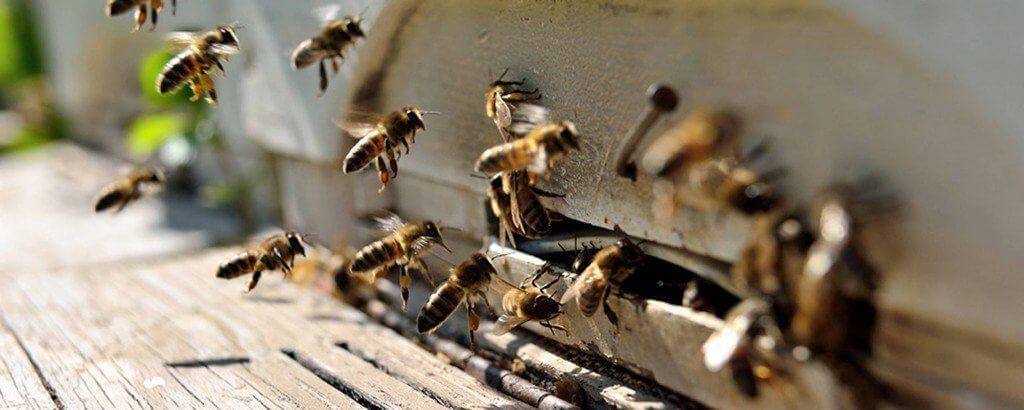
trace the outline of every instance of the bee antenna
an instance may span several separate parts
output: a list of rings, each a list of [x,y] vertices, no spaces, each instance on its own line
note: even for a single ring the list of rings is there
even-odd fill
[[[484,175],[476,173],[470,173],[470,176],[474,178],[483,179],[489,179]]]
[[[505,68],[505,69],[495,82],[502,81],[505,76],[508,72],[510,68],[508,67]]]
[[[508,253],[501,254],[493,257],[489,257],[489,259],[493,260],[504,257],[508,256],[514,253],[515,252],[506,252]]]

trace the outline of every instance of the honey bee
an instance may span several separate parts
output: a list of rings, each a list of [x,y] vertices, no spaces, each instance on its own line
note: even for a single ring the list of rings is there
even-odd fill
[[[779,212],[770,212],[754,217],[753,230],[750,241],[745,247],[731,270],[732,280],[739,290],[748,294],[776,298],[776,304],[783,303],[789,306],[791,302],[789,297],[801,275],[805,258],[811,239],[803,224],[795,215]]]
[[[163,11],[164,4],[165,0],[108,0],[106,7],[106,14],[111,17],[122,14],[134,8],[136,24],[131,32],[138,32],[144,24],[146,20],[148,12],[152,24],[150,31],[155,29],[158,19],[158,14]],[[177,0],[170,0],[172,8],[172,14],[176,14],[176,6]]]
[[[538,100],[542,98],[537,89],[527,91],[520,88],[524,84],[525,79],[517,81],[503,81],[504,77],[508,71],[507,67],[500,77],[490,84],[486,95],[485,106],[487,116],[494,122],[500,133],[503,141],[508,141],[513,123],[513,113],[518,103]]]
[[[346,174],[361,170],[375,160],[382,185],[378,192],[383,192],[390,180],[397,177],[398,171],[397,163],[401,153],[397,148],[400,143],[409,154],[409,144],[414,143],[416,129],[425,130],[423,115],[437,113],[429,111],[422,111],[415,107],[409,106],[374,121],[356,121],[350,124],[346,123],[339,124],[344,130],[360,140],[351,149],[343,161],[343,170]],[[384,154],[389,160],[385,163]]]
[[[857,225],[848,203],[851,199],[840,189],[831,189],[821,195],[812,214],[814,241],[809,249],[799,282],[795,290],[795,311],[791,326],[792,335],[797,342],[819,351],[836,351],[852,342],[851,338],[856,327],[870,328],[870,324],[853,316],[858,313],[870,310],[875,273],[859,252],[855,244]]]
[[[94,212],[101,212],[116,206],[115,212],[120,212],[130,203],[140,198],[148,191],[150,187],[159,188],[165,184],[165,178],[162,171],[155,168],[144,167],[135,169],[127,175],[103,188],[94,203]]]
[[[223,62],[239,51],[239,43],[235,33],[236,25],[230,26],[219,26],[215,29],[206,32],[192,33],[185,32],[173,33],[169,36],[169,42],[173,47],[184,48],[164,66],[156,81],[156,88],[160,94],[174,93],[187,83],[191,88],[193,95],[191,99],[195,101],[204,96],[209,104],[215,105],[217,101],[217,94],[210,74],[224,71]]]
[[[548,284],[538,287],[535,280],[551,270],[551,265],[545,265],[533,275],[530,288],[526,286],[526,281],[518,286],[510,284],[499,278],[498,283],[503,284],[505,289],[502,298],[502,305],[504,312],[498,319],[493,330],[494,335],[503,335],[530,321],[536,321],[553,332],[556,329],[568,333],[567,329],[562,326],[549,323],[562,313],[560,303],[545,291],[560,280],[560,277],[556,277]]]
[[[749,298],[734,307],[727,313],[723,327],[715,331],[702,346],[705,366],[712,372],[717,372],[726,369],[741,391],[749,397],[756,397],[758,393],[758,386],[754,371],[755,350],[753,344],[753,338],[761,329],[760,321],[767,318],[769,307],[765,301],[755,298]]]
[[[769,211],[778,205],[779,199],[772,185],[759,173],[743,165],[740,160],[734,157],[725,157],[706,160],[693,165],[683,181],[672,182],[663,180],[654,182],[655,201],[653,209],[656,219],[663,221],[671,221],[676,204],[683,204],[699,210],[708,210],[728,208],[747,214],[753,215]]]
[[[451,269],[449,278],[436,289],[422,308],[417,318],[417,330],[421,333],[427,333],[436,330],[460,305],[464,299],[467,305],[469,334],[471,346],[475,345],[474,332],[479,328],[479,319],[474,309],[474,300],[479,297],[486,301],[485,292],[497,272],[489,259],[482,253],[476,252],[470,258]]]
[[[722,147],[735,140],[743,127],[739,117],[727,111],[706,109],[701,109],[690,114],[678,124],[652,142],[641,157],[640,167],[643,172],[655,178],[674,180],[682,178],[687,170],[696,163],[709,159],[721,151]]]
[[[293,69],[297,70],[305,68],[315,63],[319,63],[319,85],[321,96],[327,90],[328,82],[325,60],[330,60],[334,74],[337,74],[341,62],[344,58],[344,50],[358,39],[365,37],[361,25],[362,17],[346,17],[342,19],[333,19],[341,7],[325,8],[325,12],[321,15],[324,25],[320,33],[313,37],[303,41],[295,48],[291,56],[291,62]]]
[[[396,266],[401,268],[401,281],[403,297],[406,301],[408,297],[408,288],[413,274],[421,274],[429,279],[426,268],[417,256],[428,249],[431,244],[438,244],[451,253],[451,250],[445,243],[438,227],[433,221],[427,221],[407,224],[394,214],[377,220],[381,229],[391,234],[364,247],[356,253],[351,262],[349,269],[352,274],[367,277],[371,281],[387,273],[389,268]]]
[[[574,263],[574,267],[579,268],[585,265],[573,283],[563,295],[561,299],[562,304],[575,300],[582,314],[587,317],[594,316],[599,306],[603,306],[604,313],[612,324],[618,327],[618,318],[607,302],[607,297],[611,291],[620,287],[623,281],[631,275],[644,258],[644,254],[640,247],[627,238],[623,238],[613,245],[606,247],[595,253],[589,262],[585,259],[578,259]]]
[[[252,291],[258,283],[264,270],[281,270],[286,276],[290,275],[296,255],[306,256],[302,235],[293,231],[289,231],[269,237],[256,246],[233,257],[222,263],[217,270],[216,277],[223,279],[231,279],[251,273],[253,275],[247,286],[247,292]]]
[[[568,120],[557,123],[524,121],[519,123],[513,122],[511,134],[522,137],[485,150],[478,159],[475,165],[475,171],[483,173],[494,173],[519,170],[525,170],[529,178],[530,185],[534,185],[539,175],[547,177],[556,162],[573,150],[581,149],[578,142],[579,136],[574,124]],[[542,116],[546,118],[546,109],[530,105],[535,110],[543,110]]]
[[[546,235],[551,232],[552,221],[549,212],[539,200],[539,196],[556,197],[562,196],[538,189],[529,185],[526,174],[522,171],[500,172],[491,178],[488,193],[492,210],[499,219],[499,237],[503,246],[507,239],[515,246],[513,233],[529,238],[538,238]]]

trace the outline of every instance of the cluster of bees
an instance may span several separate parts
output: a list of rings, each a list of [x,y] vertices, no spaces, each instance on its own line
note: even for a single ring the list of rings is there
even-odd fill
[[[725,323],[703,346],[704,362],[710,371],[728,371],[742,391],[755,397],[760,382],[793,373],[796,365],[813,357],[846,369],[859,367],[867,353],[871,318],[875,273],[858,250],[859,217],[872,201],[864,190],[854,185],[836,185],[824,191],[809,213],[785,205],[773,186],[770,173],[756,171],[752,164],[766,152],[766,143],[742,150],[743,123],[738,115],[724,110],[698,108],[638,150],[638,144],[657,116],[648,114],[620,150],[617,169],[622,176],[649,181],[654,195],[651,210],[658,224],[671,224],[679,207],[742,213],[753,219],[752,237],[730,272],[743,300],[727,313]],[[498,130],[499,143],[481,153],[474,171],[489,175],[487,192],[490,207],[499,222],[498,239],[515,247],[516,237],[532,239],[548,235],[559,215],[546,209],[539,198],[560,196],[535,187],[540,178],[549,179],[558,162],[580,148],[580,136],[573,122],[553,119],[538,90],[524,88],[525,80],[505,81],[507,70],[486,90],[485,111]],[[538,278],[551,273],[548,264],[518,286],[500,279],[493,260],[479,251],[450,269],[448,279],[439,285],[416,317],[419,332],[433,332],[466,302],[470,339],[480,323],[474,304],[491,288],[501,291],[503,312],[494,329],[502,334],[533,320],[548,328],[569,332],[554,322],[572,304],[587,318],[601,311],[617,327],[618,319],[607,300],[646,258],[641,246],[622,234],[622,240],[601,249],[582,249],[570,269],[576,278],[559,298],[547,291],[561,276],[542,286]],[[441,233],[444,228],[433,221],[405,222],[392,215],[378,221],[388,235],[351,254],[341,255],[329,264],[339,281],[366,284],[397,270],[405,301],[412,276],[430,276],[422,259],[435,244],[450,252]],[[383,115],[349,116],[339,124],[346,133],[359,139],[343,159],[343,172],[354,173],[375,164],[383,191],[397,175],[401,149],[408,155],[418,130],[425,130],[424,111],[414,106]],[[156,83],[160,93],[174,92],[188,84],[197,100],[202,95],[213,105],[217,98],[210,74],[224,72],[223,62],[240,48],[233,24],[202,33],[174,33],[169,39],[182,49],[164,68]],[[255,288],[263,271],[292,272],[297,254],[305,257],[306,234],[285,231],[222,263],[216,277],[229,279],[252,274],[246,290]],[[327,63],[336,73],[348,47],[364,36],[360,16],[326,20],[322,32],[298,45],[290,59],[295,70],[319,64],[320,93],[328,87]],[[162,184],[164,177],[157,169],[140,169],[105,188],[95,206],[96,212],[112,208],[119,210],[140,197],[145,186]],[[106,8],[110,16],[136,9],[136,30],[144,24],[148,12],[154,25],[163,6],[162,0],[110,0]],[[650,92],[655,114],[675,109],[675,93],[663,87]]]

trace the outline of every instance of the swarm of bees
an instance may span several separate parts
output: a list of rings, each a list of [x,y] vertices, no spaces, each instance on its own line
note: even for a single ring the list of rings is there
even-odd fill
[[[294,50],[290,58],[293,69],[298,70],[305,68],[315,63],[319,63],[319,87],[321,95],[326,92],[328,81],[326,62],[329,61],[332,67],[332,73],[336,75],[345,57],[344,53],[346,48],[355,43],[356,39],[365,37],[361,24],[363,18],[350,16],[340,19],[335,18],[341,7],[329,7],[321,9],[322,31],[315,36],[301,42]]]
[[[150,31],[155,29],[158,19],[158,14],[163,11],[164,5],[164,0],[108,0],[106,6],[106,14],[111,17],[123,14],[133,9],[135,10],[135,18],[136,24],[131,32],[138,32],[147,20],[147,12],[152,24]],[[176,14],[177,0],[170,0],[172,10],[172,14]]]
[[[785,207],[775,189],[771,172],[760,172],[755,165],[767,150],[766,143],[742,150],[744,124],[737,113],[720,109],[695,109],[636,153],[639,141],[660,113],[673,110],[678,102],[673,90],[662,86],[650,95],[655,105],[620,150],[615,171],[634,180],[637,169],[652,186],[651,212],[658,224],[671,225],[680,206],[701,210],[727,210],[749,216],[753,221],[750,241],[731,268],[731,278],[744,299],[730,310],[723,325],[703,344],[703,360],[710,371],[728,371],[742,393],[756,397],[761,380],[789,373],[791,364],[814,356],[855,369],[868,351],[877,276],[857,247],[861,205],[856,190],[837,185],[824,191],[810,213]],[[602,248],[583,246],[570,267],[573,280],[560,297],[548,291],[562,276],[538,287],[537,279],[554,271],[547,264],[517,286],[503,280],[488,256],[479,251],[450,269],[448,278],[435,289],[415,319],[420,333],[435,332],[465,301],[471,347],[481,320],[474,306],[492,289],[501,294],[502,313],[493,328],[496,334],[505,334],[529,322],[568,334],[566,327],[553,323],[572,305],[585,317],[594,317],[599,309],[618,332],[619,318],[609,303],[609,296],[618,294],[647,258],[640,246],[617,228],[623,238]],[[555,167],[580,148],[580,134],[572,121],[554,119],[549,109],[537,103],[542,97],[538,89],[526,89],[526,79],[507,81],[508,68],[486,88],[484,112],[498,130],[500,143],[481,152],[473,169],[488,176],[488,207],[498,221],[498,240],[516,247],[516,238],[537,239],[550,235],[559,216],[545,206],[541,199],[563,197],[537,188],[539,179],[551,180]],[[393,214],[377,220],[385,236],[352,253],[337,248],[328,258],[317,256],[308,261],[311,270],[329,272],[340,295],[356,304],[375,281],[393,271],[399,275],[404,308],[408,309],[409,289],[413,276],[423,276],[434,285],[424,259],[435,244],[451,252],[436,221],[406,223]],[[341,163],[345,175],[376,165],[382,193],[397,175],[403,147],[407,156],[418,130],[425,131],[424,115],[436,113],[409,106],[386,114],[349,111],[337,125],[357,140]],[[174,93],[188,84],[196,101],[202,98],[214,106],[218,98],[211,75],[224,72],[224,62],[240,49],[235,24],[204,32],[171,34],[168,42],[182,50],[164,66],[155,83],[160,94]],[[298,44],[289,58],[295,71],[318,63],[320,95],[328,88],[327,64],[336,75],[347,52],[364,33],[362,16],[336,19],[337,7],[322,15],[322,31]],[[297,256],[306,256],[306,235],[288,231],[271,236],[220,264],[216,277],[230,279],[252,274],[245,291],[253,291],[265,271],[279,270],[287,277],[294,269]],[[146,188],[163,186],[165,179],[160,169],[140,168],[105,187],[94,204],[95,211],[120,210],[143,196]],[[165,0],[107,0],[106,13],[112,17],[134,9],[137,32],[149,17],[154,29]],[[692,281],[681,299],[692,305],[698,287]]]
[[[94,211],[98,213],[112,208],[116,212],[120,212],[129,204],[141,198],[144,194],[163,187],[166,181],[162,170],[150,167],[141,167],[133,170],[123,177],[109,184],[103,188],[94,203]]]

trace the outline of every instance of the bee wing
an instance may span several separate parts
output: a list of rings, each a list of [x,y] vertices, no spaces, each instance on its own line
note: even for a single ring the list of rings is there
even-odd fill
[[[526,166],[527,170],[534,174],[543,174],[547,173],[548,155],[547,149],[541,146],[536,152],[532,159]]]
[[[509,127],[512,123],[513,118],[511,109],[509,104],[498,95],[494,100],[496,120],[495,121],[499,128],[505,129]]]
[[[323,48],[316,46],[316,40],[312,38],[303,41],[295,48],[290,58],[294,70],[302,69],[322,60],[327,53]]]
[[[518,290],[519,288],[513,284],[509,283],[506,279],[496,275],[492,275],[492,279],[489,284],[490,288],[498,293],[503,295],[508,292]]]
[[[583,285],[585,278],[581,275],[575,279],[573,283],[567,288],[560,299],[560,304],[565,305],[575,300],[580,294],[580,290]]]
[[[379,130],[379,125],[384,118],[384,115],[374,112],[355,109],[349,109],[344,114],[342,118],[334,120],[335,124],[345,132],[355,138],[363,138],[375,131]]]
[[[378,227],[383,231],[387,232],[392,233],[405,226],[405,222],[398,216],[392,213],[388,213],[384,216],[375,218],[375,221]]]
[[[313,9],[313,16],[320,22],[322,26],[325,26],[332,21],[338,19],[341,14],[342,8],[341,4],[332,4],[323,6]]]
[[[502,314],[493,327],[492,332],[495,335],[503,335],[527,322],[529,319],[517,316],[511,316],[507,314]]]
[[[166,40],[169,46],[173,49],[179,50],[184,49],[192,45],[197,37],[198,33],[194,32],[189,32],[179,31],[170,33],[166,36]]]
[[[219,57],[225,57],[235,54],[240,50],[237,46],[222,44],[215,44],[210,46],[209,52]]]
[[[511,123],[510,130],[512,134],[520,137],[527,134],[539,125],[549,122],[549,110],[542,106],[534,104],[527,104],[518,104],[515,109],[510,121]]]

